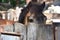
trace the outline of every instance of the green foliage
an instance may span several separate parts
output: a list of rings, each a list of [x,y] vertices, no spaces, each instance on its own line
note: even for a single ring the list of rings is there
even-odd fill
[[[0,2],[7,3],[8,3],[9,0],[0,0]]]
[[[2,2],[7,3],[8,3],[9,0],[5,0]]]
[[[16,2],[18,1],[16,0],[0,0],[0,2],[7,3],[10,1],[11,5],[14,7],[18,4]],[[21,6],[25,5],[26,1],[25,3],[25,0],[17,0],[19,1],[18,5],[19,3],[19,6]]]
[[[20,6],[26,5],[24,4],[26,3],[25,0],[20,0]]]
[[[1,3],[3,1],[1,0],[0,0]]]
[[[16,1],[14,0],[10,0],[11,5],[14,7],[16,6]]]
[[[19,0],[19,1],[18,5],[21,6],[25,5],[25,0]],[[12,6],[14,7],[18,4],[15,3],[18,1],[14,0],[10,0]]]

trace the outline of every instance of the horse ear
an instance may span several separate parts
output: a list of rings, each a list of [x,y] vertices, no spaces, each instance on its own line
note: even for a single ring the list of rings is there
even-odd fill
[[[42,3],[45,5],[45,2]]]
[[[30,1],[27,6],[27,8],[31,7],[32,6],[32,2]]]
[[[40,4],[40,11],[43,11],[45,7],[45,2],[44,2]]]
[[[45,3],[44,1],[41,5],[44,9],[45,6]]]

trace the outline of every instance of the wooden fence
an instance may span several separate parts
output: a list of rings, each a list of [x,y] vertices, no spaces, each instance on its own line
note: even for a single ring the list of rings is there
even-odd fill
[[[59,40],[60,38],[60,25],[56,23],[55,23],[48,25],[43,25],[34,23],[30,23],[26,26],[20,23],[16,23],[13,25],[6,25],[4,28],[5,31],[10,32],[14,32],[22,34],[21,35],[21,40]]]

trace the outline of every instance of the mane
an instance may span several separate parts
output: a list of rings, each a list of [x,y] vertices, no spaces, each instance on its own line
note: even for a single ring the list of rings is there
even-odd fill
[[[19,22],[24,24],[24,22],[23,22],[27,13],[30,12],[32,15],[34,13],[35,16],[34,17],[38,23],[42,23],[46,20],[46,16],[42,13],[45,6],[45,2],[44,2],[41,4],[35,4],[30,2],[27,7],[26,7],[22,10],[22,14],[21,12],[19,19]]]
[[[24,24],[24,20],[27,13],[28,13],[30,6],[31,8],[32,3],[31,2],[27,5],[28,6],[23,8],[21,13],[19,17],[19,23],[20,23]]]

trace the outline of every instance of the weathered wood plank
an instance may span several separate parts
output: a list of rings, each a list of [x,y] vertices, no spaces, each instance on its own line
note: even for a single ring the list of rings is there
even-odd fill
[[[38,29],[38,34],[37,32],[38,36],[37,38],[39,39],[37,40],[53,40],[53,31],[52,27],[53,29],[52,25],[40,25]]]
[[[13,25],[8,25],[4,26],[4,31],[11,32],[13,32]]]
[[[4,31],[11,32],[20,33],[21,35],[20,39],[22,40],[26,40],[26,26],[22,25],[24,24],[19,23],[15,23],[12,25],[7,25],[4,27]]]
[[[38,25],[34,23],[29,23],[27,27],[27,40],[37,40],[37,33]]]
[[[52,27],[53,29],[52,25],[42,25],[34,23],[30,23],[27,28],[28,28],[27,33],[27,40],[53,40],[53,30]]]
[[[14,24],[15,26],[15,32],[20,33],[21,34],[21,38],[22,40],[26,40],[26,26],[20,23],[16,23]]]
[[[55,38],[56,40],[60,40],[60,23],[57,23],[53,26],[55,26]]]

